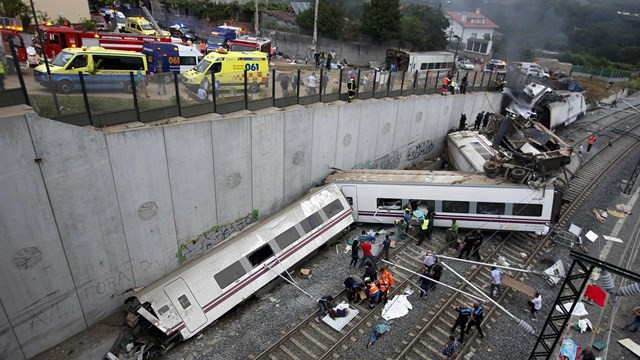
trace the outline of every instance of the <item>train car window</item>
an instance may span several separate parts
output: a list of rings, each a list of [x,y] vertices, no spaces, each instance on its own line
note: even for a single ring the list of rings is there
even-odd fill
[[[239,261],[237,261],[225,269],[214,275],[214,277],[220,288],[223,289],[225,288],[246,274],[245,270]]]
[[[377,201],[377,208],[383,210],[401,210],[402,208],[402,203],[401,199],[390,199],[378,198]]]
[[[247,257],[253,267],[255,267],[260,264],[262,263],[274,255],[274,253],[268,243],[255,251]]]
[[[306,233],[310,232],[322,224],[323,222],[322,218],[318,212],[316,212],[300,222],[300,224]]]
[[[352,206],[353,206],[353,198],[351,197],[346,197],[346,199],[349,205]]]
[[[426,208],[425,207],[431,211],[435,211],[435,201],[433,200],[410,200],[409,202],[413,210],[422,209]]]
[[[287,247],[292,244],[300,238],[300,236],[298,232],[295,227],[292,227],[287,230],[274,238],[279,248],[283,250]]]
[[[505,204],[503,203],[477,202],[477,211],[475,211],[479,214],[496,215],[504,215],[505,213]]]
[[[191,306],[191,304],[186,295],[180,295],[182,296],[178,297],[178,300],[181,305],[185,310]]]
[[[159,310],[158,308],[158,315],[161,316],[165,313],[169,311],[170,309],[168,305],[166,305],[162,306]]]
[[[454,213],[468,213],[470,205],[469,202],[459,201],[442,201],[442,210],[443,212]]]
[[[529,216],[538,217],[542,215],[543,206],[540,204],[513,204],[513,216]]]
[[[324,211],[327,217],[327,218],[331,218],[339,213],[345,209],[340,201],[341,200],[334,200],[334,201],[324,207],[323,208]]]

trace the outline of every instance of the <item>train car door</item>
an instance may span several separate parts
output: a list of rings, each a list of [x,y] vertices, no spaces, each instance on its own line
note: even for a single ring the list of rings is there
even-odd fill
[[[176,280],[164,287],[164,291],[178,312],[188,330],[193,333],[208,322],[206,315],[183,279],[180,278]]]
[[[354,186],[346,186],[346,185],[341,187],[341,190],[343,194],[352,208],[352,215],[355,221],[359,220],[358,219],[358,211],[357,192],[357,188]]]

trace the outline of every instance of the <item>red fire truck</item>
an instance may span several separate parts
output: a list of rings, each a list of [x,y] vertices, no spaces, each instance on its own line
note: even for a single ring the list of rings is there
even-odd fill
[[[271,54],[271,40],[266,38],[260,38],[243,35],[235,39],[230,42],[230,51],[258,51],[263,52],[267,54]]]
[[[82,32],[66,26],[49,26],[41,25],[40,28],[42,30],[44,38],[44,50],[48,58],[54,58],[63,48],[80,47],[84,46],[89,47],[98,46],[106,49],[119,50],[125,50],[141,52],[143,44],[150,41],[171,42],[171,38],[168,37],[160,38],[153,36],[149,36],[124,33],[110,33],[88,32]]]
[[[20,34],[23,30],[21,20],[13,18],[0,17],[0,33],[5,53],[8,59],[12,59],[9,43],[9,41],[13,41],[21,68],[27,68],[27,54],[24,42]],[[13,61],[8,61],[7,66],[7,71],[10,75],[15,71]]]

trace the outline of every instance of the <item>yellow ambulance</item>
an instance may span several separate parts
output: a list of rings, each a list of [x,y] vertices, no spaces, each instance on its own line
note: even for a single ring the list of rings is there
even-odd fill
[[[151,23],[143,17],[127,17],[125,22],[125,26],[124,31],[126,32],[143,35],[150,35],[152,36],[157,34],[157,32]],[[170,36],[170,33],[167,31],[162,31],[162,35],[161,33],[160,36]]]
[[[208,54],[200,61],[196,67],[183,74],[182,81],[188,90],[196,92],[200,86],[210,90],[212,78],[211,74],[215,73],[216,82],[219,82],[220,89],[244,89],[244,72],[247,71],[247,87],[250,92],[258,92],[261,87],[267,87],[269,82],[269,66],[266,53],[256,51],[250,52],[228,52],[223,49],[219,49]]]

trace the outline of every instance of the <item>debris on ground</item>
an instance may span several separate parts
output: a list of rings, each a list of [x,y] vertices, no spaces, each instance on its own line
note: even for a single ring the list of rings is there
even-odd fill
[[[624,204],[618,204],[617,203],[616,208],[621,211],[625,214],[627,215],[631,215],[631,208],[628,206]]]
[[[600,211],[598,209],[594,208],[592,211],[592,212],[596,218],[599,222],[604,223],[606,222],[606,219],[602,217]]]
[[[606,211],[608,214],[618,218],[624,218],[626,217],[625,213],[613,210],[607,209],[606,210]]]

